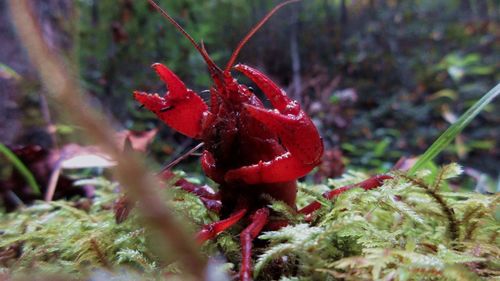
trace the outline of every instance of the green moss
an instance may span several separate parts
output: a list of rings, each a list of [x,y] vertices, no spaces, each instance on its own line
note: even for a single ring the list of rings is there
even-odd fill
[[[269,247],[260,255],[255,270],[261,276],[266,276],[266,270],[273,270],[272,261],[286,256],[293,257],[297,268],[295,276],[290,280],[473,280],[498,277],[500,252],[498,234],[500,230],[500,225],[494,215],[500,196],[474,193],[460,193],[440,192],[439,188],[449,179],[461,173],[461,168],[454,164],[443,167],[436,175],[431,177],[422,172],[418,178],[401,173],[395,173],[393,180],[387,180],[381,188],[368,191],[354,189],[344,193],[335,200],[333,205],[324,204],[322,214],[316,218],[315,225],[299,224],[261,235],[260,238],[269,241]],[[338,186],[361,181],[364,177],[353,179],[352,175],[348,175],[339,181],[330,181],[331,185]]]
[[[255,248],[256,257],[254,271],[257,280],[467,280],[498,277],[500,271],[499,224],[495,214],[500,196],[474,193],[456,193],[439,191],[445,181],[461,172],[457,166],[449,164],[433,175],[421,172],[416,177],[397,173],[380,188],[369,191],[354,189],[344,193],[331,202],[325,202],[312,223],[305,223],[304,218],[279,201],[270,200],[270,205],[277,215],[289,219],[290,225],[279,230],[263,233],[259,238],[267,243]],[[154,253],[155,242],[151,233],[143,227],[135,211],[121,224],[116,224],[112,206],[119,195],[114,184],[99,179],[96,194],[88,211],[80,208],[82,202],[62,201],[48,203],[40,202],[16,212],[0,215],[0,226],[3,231],[0,243],[0,257],[2,272],[18,278],[32,274],[54,274],[79,278],[115,278],[119,280],[137,280],[155,280],[163,278],[165,273],[180,273],[173,257],[171,262],[161,262]],[[165,189],[165,198],[170,198],[175,211],[194,232],[202,225],[218,219],[216,215],[207,211],[197,197],[178,189]],[[203,250],[208,257],[221,253],[230,262],[222,265],[226,269],[237,270],[240,257],[237,230],[223,233],[215,240],[204,245]],[[339,180],[330,180],[327,185],[315,186],[301,185],[297,200],[302,206],[320,195],[324,190],[363,180],[367,176],[359,173],[349,173]]]

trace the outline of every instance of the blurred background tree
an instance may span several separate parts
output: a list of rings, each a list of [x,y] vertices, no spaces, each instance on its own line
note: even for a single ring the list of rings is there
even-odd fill
[[[342,160],[351,167],[361,167],[374,170],[387,170],[402,156],[419,155],[461,113],[500,80],[499,3],[493,0],[404,1],[398,0],[308,0],[285,7],[246,45],[237,61],[257,67],[278,82],[291,96],[300,101],[313,118],[321,131],[328,149],[322,176],[337,176],[344,168],[337,163]],[[130,93],[136,89],[164,93],[165,87],[149,67],[154,62],[164,63],[176,72],[190,88],[200,92],[210,86],[210,79],[200,55],[179,33],[144,1],[120,0],[44,0],[34,2],[42,20],[46,39],[66,57],[69,65],[80,71],[81,82],[108,114],[118,119],[123,129],[143,130],[160,127],[160,136],[153,144],[153,156],[161,163],[171,160],[196,143],[164,126],[151,114],[138,108]],[[53,122],[59,138],[69,141],[75,128],[64,126],[63,119],[46,115],[55,104],[46,105],[37,81],[20,52],[6,14],[6,6],[0,1],[0,41],[11,43],[0,46],[0,111],[0,135],[4,143],[30,142],[24,137]],[[180,0],[159,2],[195,39],[205,43],[210,54],[219,65],[224,65],[237,43],[262,16],[280,1],[265,0],[245,1],[210,0],[206,1]],[[440,161],[454,161],[497,176],[500,156],[497,146],[500,119],[497,102],[470,125]]]

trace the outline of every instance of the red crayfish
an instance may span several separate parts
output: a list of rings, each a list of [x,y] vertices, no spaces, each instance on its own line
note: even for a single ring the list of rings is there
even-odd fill
[[[245,221],[248,225],[240,234],[242,253],[240,272],[240,280],[245,281],[251,280],[251,254],[252,242],[264,228],[275,228],[284,225],[283,221],[270,221],[270,211],[266,206],[270,203],[261,196],[266,193],[273,198],[284,202],[296,209],[295,203],[297,190],[296,180],[304,176],[320,163],[323,152],[323,143],[316,127],[297,102],[289,98],[283,90],[261,72],[249,66],[241,64],[233,65],[240,51],[245,44],[276,11],[285,5],[299,0],[290,0],[282,3],[269,12],[246,36],[238,45],[224,69],[220,69],[209,56],[203,44],[198,45],[190,35],[172,18],[153,1],[148,1],[165,16],[193,45],[199,52],[205,61],[214,84],[210,89],[210,107],[193,91],[188,88],[167,66],[157,63],[152,66],[169,89],[164,96],[135,91],[134,98],[173,129],[187,136],[202,140],[205,146],[201,159],[202,167],[207,176],[219,184],[219,190],[216,195],[200,191],[195,188],[186,188],[200,196],[202,200],[220,200],[222,207],[219,214],[223,219],[203,227],[196,237],[201,242],[211,239],[241,220]],[[249,87],[239,83],[231,74],[232,69],[237,70],[254,82],[262,91],[275,109],[267,109]],[[377,176],[358,185],[367,189],[377,187],[386,176]],[[314,202],[298,212],[309,214],[320,207],[319,203]],[[324,196],[330,198],[339,193],[338,189]]]

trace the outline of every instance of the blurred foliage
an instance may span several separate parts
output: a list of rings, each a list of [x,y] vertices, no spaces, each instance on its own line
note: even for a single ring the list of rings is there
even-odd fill
[[[288,88],[290,94],[301,101],[318,125],[328,147],[340,147],[354,166],[380,170],[389,168],[401,157],[421,153],[451,121],[449,117],[463,112],[499,80],[498,3],[494,1],[424,1],[372,0],[359,1],[315,0],[293,4],[279,12],[244,48],[238,61],[256,66],[285,87],[294,83],[291,41],[298,40],[300,89]],[[199,92],[209,87],[210,81],[202,59],[186,39],[144,1],[83,1],[78,2],[80,19],[77,30],[78,56],[84,85],[108,107],[127,127],[140,130],[159,124],[151,114],[138,110],[130,94],[135,89],[163,92],[165,87],[149,67],[154,61],[164,63],[178,74],[188,86]],[[181,0],[177,1],[157,1],[196,39],[205,43],[210,54],[219,65],[224,65],[233,49],[244,35],[277,1],[201,1]],[[499,135],[498,102],[476,120],[449,152],[440,161],[457,161],[494,174],[500,155],[496,146]],[[157,144],[157,155],[163,160],[165,152],[177,155],[191,142],[163,126],[163,141],[176,149]],[[296,38],[292,36],[292,30],[296,31]]]

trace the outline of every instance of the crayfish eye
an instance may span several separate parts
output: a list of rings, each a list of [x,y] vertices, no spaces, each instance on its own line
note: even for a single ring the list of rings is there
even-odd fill
[[[254,88],[250,86],[247,87],[250,92],[254,93]]]

